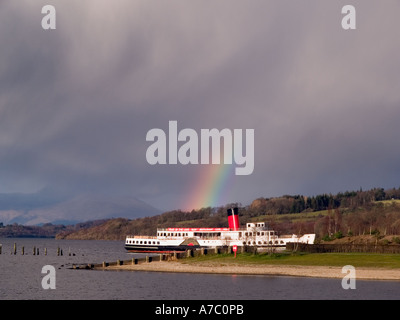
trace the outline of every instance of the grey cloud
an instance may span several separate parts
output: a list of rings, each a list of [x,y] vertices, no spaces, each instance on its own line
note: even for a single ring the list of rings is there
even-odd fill
[[[399,177],[398,126],[400,97],[398,52],[399,48],[398,2],[389,1],[382,5],[373,1],[354,2],[358,13],[358,30],[348,32],[340,29],[341,5],[336,2],[250,1],[170,1],[166,2],[132,1],[57,1],[37,2],[8,0],[1,3],[0,25],[0,178],[3,182],[1,192],[24,190],[51,185],[64,185],[74,190],[87,189],[100,192],[131,193],[162,209],[176,208],[188,195],[188,186],[195,185],[199,166],[151,166],[146,163],[146,132],[153,128],[168,128],[168,120],[178,120],[178,128],[253,128],[256,134],[254,175],[243,177],[232,177],[232,190],[222,201],[238,201],[245,204],[257,197],[294,193],[310,194],[373,186],[394,187]],[[54,4],[57,10],[57,30],[46,32],[40,29],[40,7],[45,4]]]

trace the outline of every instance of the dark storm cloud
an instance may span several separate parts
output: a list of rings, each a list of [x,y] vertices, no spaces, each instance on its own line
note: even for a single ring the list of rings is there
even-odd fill
[[[176,207],[187,194],[188,187],[195,182],[198,166],[150,166],[146,161],[146,132],[153,128],[168,129],[168,120],[178,120],[178,128],[247,128],[256,129],[255,170],[251,176],[232,178],[234,185],[226,201],[240,201],[246,204],[256,197],[294,193],[311,194],[374,186],[392,187],[400,185],[398,165],[400,156],[398,141],[400,65],[398,60],[399,44],[398,2],[386,1],[384,5],[371,1],[356,2],[358,29],[346,32],[340,28],[342,2],[245,1],[91,1],[10,1],[2,1],[0,13],[0,166],[1,192],[34,190],[49,185],[61,185],[70,189],[133,194],[163,209]],[[57,30],[45,31],[40,28],[41,6],[52,3],[57,9]]]

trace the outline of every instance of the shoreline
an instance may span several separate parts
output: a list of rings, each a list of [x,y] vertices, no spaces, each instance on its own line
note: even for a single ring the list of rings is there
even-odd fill
[[[109,266],[105,268],[96,266],[95,270],[114,271],[138,271],[161,272],[184,273],[195,273],[237,275],[257,275],[280,276],[310,277],[317,278],[324,278],[343,279],[347,273],[342,273],[342,267],[328,266],[280,265],[271,265],[265,264],[261,265],[251,264],[226,264],[205,262],[187,263],[182,263],[178,261],[155,261],[150,263],[128,264]],[[383,280],[400,281],[400,270],[396,269],[356,267],[356,279],[361,280]]]

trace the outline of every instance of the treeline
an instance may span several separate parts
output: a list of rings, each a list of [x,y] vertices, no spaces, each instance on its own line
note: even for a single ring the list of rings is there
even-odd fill
[[[108,220],[94,220],[96,221],[91,221],[79,223],[74,225],[67,225],[46,223],[46,224],[34,226],[28,226],[15,223],[7,225],[0,223],[0,238],[12,238],[16,237],[39,238],[54,238],[57,234],[64,233],[70,233],[75,232],[81,230],[85,230],[94,226],[102,224]]]
[[[391,203],[385,204],[380,202],[373,205],[351,210],[349,209],[346,210],[337,208],[337,209],[328,211],[327,215],[316,220],[314,226],[314,231],[321,239],[330,240],[347,236],[373,235],[379,238],[391,235],[400,235],[400,203],[394,201]]]
[[[45,224],[41,226],[27,226],[21,225],[16,223],[8,225],[3,225],[3,223],[0,223],[0,238],[26,237],[45,238],[50,238],[54,237],[58,233],[65,230],[68,227],[61,225]]]
[[[329,194],[323,194],[309,197],[301,195],[286,195],[276,198],[261,198],[254,200],[249,209],[253,213],[249,213],[255,216],[265,214],[274,214],[295,213],[319,211],[340,208],[355,209],[361,207],[371,206],[376,201],[400,199],[400,188],[398,189],[394,188],[386,190],[382,188],[375,188],[367,191],[362,190],[341,192],[335,195]]]

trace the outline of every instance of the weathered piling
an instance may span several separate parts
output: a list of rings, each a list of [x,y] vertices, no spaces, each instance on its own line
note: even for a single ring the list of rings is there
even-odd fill
[[[0,254],[2,254],[2,244],[0,244]]]
[[[21,254],[24,255],[24,246],[22,246],[21,250]]]
[[[36,247],[34,245],[33,250],[33,255],[36,255]]]
[[[16,242],[15,244],[14,242],[13,254],[15,255],[17,250]]]

